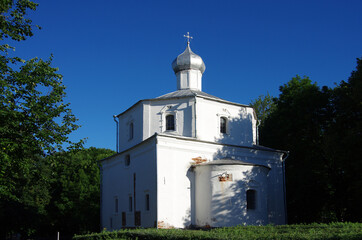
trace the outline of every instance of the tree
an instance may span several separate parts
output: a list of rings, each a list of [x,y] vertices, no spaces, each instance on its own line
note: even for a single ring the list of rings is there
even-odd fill
[[[48,215],[46,219],[47,225],[44,229],[49,230],[49,235],[57,231],[61,232],[63,236],[71,236],[88,232],[94,232],[99,231],[100,227],[100,170],[98,161],[116,153],[108,149],[99,149],[92,147],[87,149],[62,152],[49,156],[47,161],[52,162],[51,169],[52,174],[51,181],[51,200],[47,208]]]
[[[323,220],[324,199],[326,199],[324,168],[325,158],[321,150],[323,132],[326,127],[326,121],[328,113],[329,96],[330,92],[328,88],[321,89],[307,77],[303,78],[296,76],[286,84],[280,87],[280,93],[279,98],[274,98],[275,109],[269,114],[260,130],[261,134],[260,143],[263,145],[290,151],[290,156],[287,160],[286,165],[286,173],[288,217],[290,223],[297,222],[310,222]]]
[[[312,83],[310,79],[297,77],[280,87],[280,96],[273,99],[275,106],[274,110],[269,114],[261,128],[261,144],[280,149],[285,149],[291,151],[286,163],[286,174],[288,215],[290,223],[310,222],[353,221],[362,221],[362,208],[360,204],[362,200],[362,194],[360,190],[362,183],[361,173],[362,169],[361,157],[362,153],[362,60],[357,58],[357,70],[353,71],[347,82],[343,81],[333,89],[325,87],[319,88],[316,83]]]
[[[256,113],[257,117],[260,122],[260,123],[262,126],[264,122],[267,117],[272,113],[275,108],[275,103],[274,105],[273,97],[268,93],[264,96],[265,95],[260,95],[256,100],[252,100],[249,105],[253,107]]]
[[[62,76],[57,73],[58,69],[51,66],[52,57],[45,61],[35,58],[26,61],[18,57],[11,57],[9,51],[13,48],[3,40],[21,41],[33,35],[33,28],[31,20],[26,18],[27,10],[36,10],[37,4],[29,0],[2,0],[0,4],[0,39],[3,43],[0,47],[0,156],[0,218],[4,220],[0,227],[0,233],[5,234],[18,231],[24,236],[29,235],[34,232],[37,217],[45,215],[45,207],[50,200],[50,196],[47,187],[49,185],[47,164],[43,161],[45,156],[51,154],[55,151],[61,149],[63,144],[67,143],[72,147],[79,147],[83,142],[73,143],[68,140],[68,134],[80,127],[76,123],[77,119],[72,113],[68,103],[64,103],[65,87],[62,83]]]
[[[334,211],[336,218],[340,221],[362,221],[362,208],[360,203],[362,202],[362,193],[360,189],[362,185],[362,162],[361,158],[362,154],[362,59],[357,59],[357,66],[356,70],[352,72],[347,82],[343,81],[334,89],[331,99],[332,113],[328,128],[324,135],[324,141],[323,150],[328,161],[328,176],[330,198],[333,199],[329,207]]]

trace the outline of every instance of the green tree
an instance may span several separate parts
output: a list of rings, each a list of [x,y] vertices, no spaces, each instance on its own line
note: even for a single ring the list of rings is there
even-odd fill
[[[274,105],[273,97],[268,93],[265,95],[260,95],[256,100],[252,100],[249,105],[253,107],[256,113],[257,117],[260,122],[260,123],[262,126],[265,120],[272,112],[275,108],[275,103]]]
[[[328,187],[331,201],[330,206],[339,221],[362,221],[362,208],[360,203],[362,202],[362,193],[361,189],[362,183],[362,162],[361,158],[362,154],[362,60],[357,58],[357,68],[352,73],[347,82],[343,81],[334,89],[331,100],[332,110],[332,114],[327,131],[325,132],[323,150],[328,161]]]
[[[31,20],[25,17],[28,10],[36,10],[37,4],[28,0],[0,0],[0,50],[1,54],[0,59],[0,217],[2,221],[0,228],[1,236],[15,232],[21,232],[23,236],[30,235],[35,231],[38,217],[46,215],[45,208],[50,200],[48,176],[49,172],[44,157],[62,148],[63,143],[67,143],[74,148],[80,146],[82,142],[72,144],[68,139],[68,134],[78,128],[75,117],[70,110],[68,103],[64,103],[65,87],[62,83],[62,76],[57,73],[58,69],[51,67],[52,56],[49,60],[36,59],[24,60],[18,57],[11,57],[10,52],[12,48],[8,43],[12,41],[21,41],[33,35],[33,26]]]
[[[116,153],[108,149],[99,149],[91,147],[90,149],[76,150],[65,152],[61,152],[49,157],[48,161],[53,163],[51,167],[52,171],[51,184],[51,194],[52,198],[50,203],[47,208],[48,212],[48,218],[47,222],[49,225],[45,228],[50,231],[49,234],[59,231],[64,235],[71,236],[82,233],[99,231],[100,227],[100,170],[98,161]]]
[[[325,214],[323,211],[324,201],[327,198],[324,172],[325,158],[321,150],[322,139],[323,133],[326,127],[326,119],[328,119],[328,110],[330,90],[326,87],[321,89],[307,77],[303,78],[296,76],[286,84],[280,87],[280,93],[279,97],[274,99],[275,109],[269,114],[260,130],[260,142],[262,145],[290,151],[290,156],[286,162],[286,173],[287,195],[288,214],[289,222],[305,222],[322,221]]]

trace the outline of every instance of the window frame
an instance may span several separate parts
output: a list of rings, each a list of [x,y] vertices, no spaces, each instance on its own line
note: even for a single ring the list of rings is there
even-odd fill
[[[166,113],[165,118],[165,131],[175,131],[176,129],[176,118],[174,113]],[[168,129],[168,128],[171,124],[169,125],[168,117],[169,119],[169,117],[173,117],[171,118],[172,120],[172,129]]]
[[[160,128],[161,132],[178,133],[178,116],[177,109],[172,109],[173,106],[166,106],[160,111],[161,119],[161,124]],[[173,115],[174,117],[174,130],[167,130],[167,116],[170,116],[168,115]]]
[[[220,116],[219,119],[219,133],[222,134],[228,134],[228,117],[224,116]],[[222,122],[223,121],[225,122]]]

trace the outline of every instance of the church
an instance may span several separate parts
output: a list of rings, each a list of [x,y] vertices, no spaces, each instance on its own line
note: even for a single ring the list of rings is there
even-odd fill
[[[205,70],[204,60],[190,49],[190,37],[187,33],[187,47],[171,64],[176,77],[177,90],[155,98],[140,100],[125,111],[114,117],[117,124],[117,154],[100,161],[101,169],[101,226],[109,230],[134,227],[177,228],[199,227],[203,228],[247,225],[286,224],[286,214],[284,164],[288,152],[269,148],[258,145],[258,122],[254,109],[247,105],[232,102],[213,96],[202,91],[202,76]]]

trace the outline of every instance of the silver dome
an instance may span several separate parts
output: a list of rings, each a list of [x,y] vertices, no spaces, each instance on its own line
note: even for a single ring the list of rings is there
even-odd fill
[[[204,73],[206,67],[201,57],[191,51],[190,47],[189,42],[184,52],[177,57],[172,63],[172,67],[175,73],[179,72],[179,71],[192,69],[201,71],[201,73]]]

